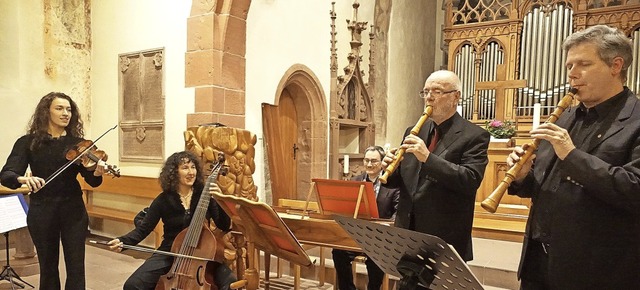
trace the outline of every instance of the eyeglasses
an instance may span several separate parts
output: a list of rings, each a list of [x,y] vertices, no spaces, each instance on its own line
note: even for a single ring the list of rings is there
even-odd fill
[[[438,98],[439,97],[443,95],[448,94],[453,92],[457,92],[459,90],[455,90],[445,91],[434,89],[436,90],[424,90],[419,92],[419,96],[424,99],[425,98],[430,94],[434,97]]]
[[[365,158],[364,160],[363,158],[363,163],[366,164],[370,163],[375,165],[376,164],[380,163],[380,160],[375,159],[371,159]]]

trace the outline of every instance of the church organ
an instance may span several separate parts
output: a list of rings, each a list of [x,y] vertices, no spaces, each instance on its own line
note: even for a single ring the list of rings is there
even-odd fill
[[[560,98],[566,94],[569,87],[564,66],[565,54],[562,50],[561,45],[565,38],[573,32],[597,24],[605,24],[619,28],[631,38],[634,44],[634,61],[629,71],[627,84],[635,93],[640,90],[639,64],[640,50],[640,1],[606,1],[579,1],[536,0],[518,1],[490,0],[465,0],[457,1],[447,0],[445,8],[445,21],[444,40],[448,47],[447,67],[460,75],[463,82],[462,107],[463,117],[478,123],[493,119],[509,119],[526,124],[531,122],[534,103],[541,103],[543,117],[548,115]],[[510,80],[526,80],[526,86],[503,92],[502,99],[498,90],[480,90],[475,87],[478,82],[510,81]],[[504,66],[504,75],[499,74],[499,66]]]

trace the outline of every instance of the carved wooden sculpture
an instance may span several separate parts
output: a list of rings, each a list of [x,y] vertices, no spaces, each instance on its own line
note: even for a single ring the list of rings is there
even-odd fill
[[[257,188],[253,180],[252,175],[255,171],[255,145],[257,141],[256,136],[247,130],[235,128],[207,126],[190,127],[184,134],[186,149],[194,153],[202,159],[204,168],[209,168],[209,165],[215,160],[215,156],[220,152],[225,153],[225,164],[229,169],[226,176],[219,176],[218,183],[224,194],[230,194],[239,197],[243,197],[257,202]]]
[[[197,127],[190,127],[184,133],[186,151],[191,151],[201,158],[206,175],[218,153],[222,152],[225,156],[225,164],[228,168],[228,172],[225,176],[219,175],[218,183],[224,195],[232,195],[245,198],[257,202],[257,188],[251,175],[255,172],[255,145],[257,141],[256,135],[247,130],[235,128],[202,125]],[[246,242],[242,236],[237,236],[230,233],[223,238],[226,246],[225,253],[226,263],[233,269],[237,269],[237,273],[242,273],[246,264]]]

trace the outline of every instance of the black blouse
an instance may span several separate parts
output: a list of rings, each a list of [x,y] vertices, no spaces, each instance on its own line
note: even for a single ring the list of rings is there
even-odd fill
[[[164,222],[164,234],[162,243],[158,249],[165,251],[170,251],[174,240],[181,231],[189,226],[192,216],[196,208],[202,192],[202,188],[194,188],[189,210],[185,210],[181,202],[177,192],[171,192],[163,191],[154,199],[149,208],[146,215],[139,226],[127,234],[118,238],[123,243],[129,245],[136,245],[149,235],[153,231],[160,220]],[[207,218],[212,218],[217,227],[224,231],[229,231],[231,222],[229,216],[219,207],[215,200],[211,199],[209,205],[207,212]]]
[[[65,165],[68,161],[65,156],[66,151],[82,140],[81,138],[66,136],[44,140],[40,147],[33,151],[29,149],[31,143],[34,137],[33,135],[26,135],[21,137],[16,141],[12,150],[0,174],[0,181],[2,185],[12,189],[16,189],[23,185],[16,180],[25,174],[27,167],[30,166],[33,176],[41,177],[46,180],[57,170]],[[93,187],[99,186],[102,182],[102,176],[94,176],[92,171],[89,171],[81,165],[73,164],[66,169],[41,189],[30,196],[31,199],[67,199],[71,197],[81,197],[82,193],[80,185],[76,178],[79,172],[88,184]]]

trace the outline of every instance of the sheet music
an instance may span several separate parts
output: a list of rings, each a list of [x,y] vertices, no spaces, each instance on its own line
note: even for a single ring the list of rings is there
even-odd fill
[[[0,218],[0,233],[4,233],[13,230],[25,227],[27,226],[26,219],[26,204],[22,195],[20,194],[14,194],[16,195],[0,196]]]

